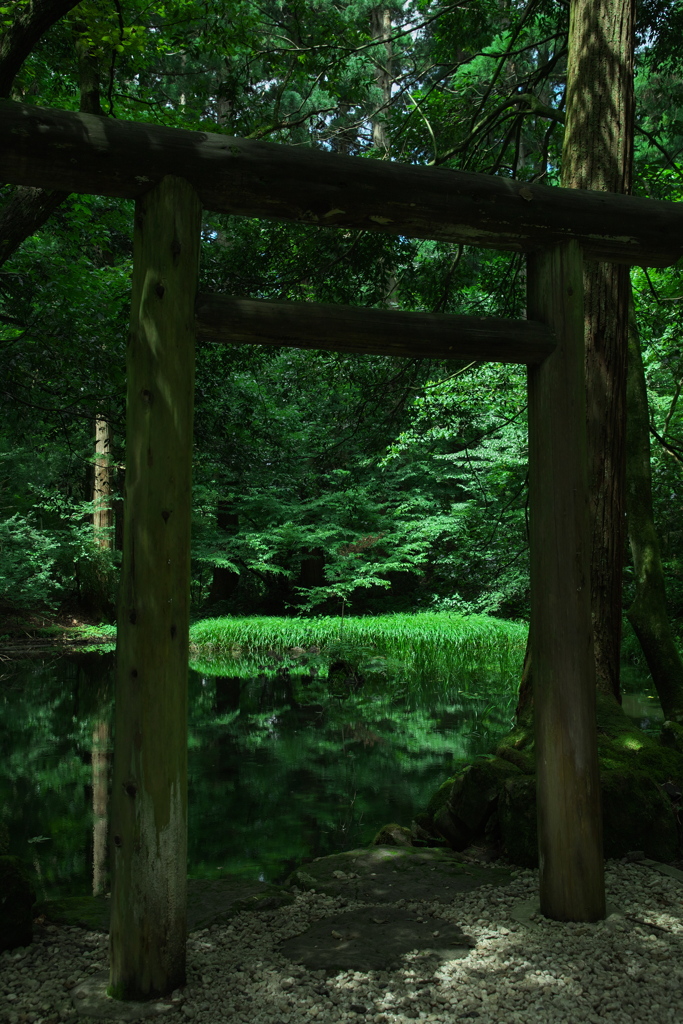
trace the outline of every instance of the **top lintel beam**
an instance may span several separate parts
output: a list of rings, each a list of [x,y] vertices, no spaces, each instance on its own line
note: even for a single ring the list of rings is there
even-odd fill
[[[337,155],[310,148],[250,141],[219,134],[171,128],[0,100],[0,179],[3,183],[135,199],[170,173],[191,182],[207,211],[298,221],[314,225],[362,229],[519,252],[532,252],[574,238],[588,258],[646,266],[668,266],[683,255],[683,204],[605,193],[529,184],[501,177]]]

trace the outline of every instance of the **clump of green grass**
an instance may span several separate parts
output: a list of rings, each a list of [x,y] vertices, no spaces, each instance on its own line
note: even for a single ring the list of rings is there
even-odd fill
[[[267,617],[206,619],[194,624],[190,631],[190,644],[195,654],[243,655],[250,659],[259,653],[269,652],[282,658],[296,648],[306,651],[316,650],[331,659],[341,657],[353,662],[375,657],[400,662],[406,675],[411,678],[448,681],[451,677],[467,672],[487,670],[499,677],[520,676],[528,629],[526,623],[506,621],[485,616],[427,612],[412,614],[396,614],[368,617],[321,617],[310,619],[294,619]]]

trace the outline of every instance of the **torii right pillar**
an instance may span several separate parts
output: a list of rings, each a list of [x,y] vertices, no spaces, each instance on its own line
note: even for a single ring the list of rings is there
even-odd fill
[[[595,667],[591,624],[590,531],[587,462],[582,253],[578,242],[570,241],[530,256],[527,263],[528,318],[549,324],[557,335],[557,349],[542,363],[528,368],[531,588],[531,655],[536,752],[538,829],[541,914],[554,920],[592,922],[605,917],[604,863],[595,705]]]

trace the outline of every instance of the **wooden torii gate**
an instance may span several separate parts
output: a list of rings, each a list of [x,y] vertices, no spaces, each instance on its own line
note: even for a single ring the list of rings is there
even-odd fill
[[[536,743],[541,912],[555,920],[594,921],[605,916],[605,906],[589,576],[590,554],[585,422],[582,257],[651,267],[672,265],[683,253],[683,206],[633,197],[530,185],[503,178],[338,156],[322,152],[0,101],[0,182],[135,199],[134,264],[127,395],[125,543],[118,627],[114,783],[112,803],[113,869],[110,993],[120,998],[143,998],[168,992],[185,981],[187,799],[186,750],[191,455],[195,336],[219,342],[251,342],[398,355],[516,362],[528,364],[531,565],[531,625]],[[197,293],[201,209],[443,240],[527,253],[528,320],[517,321],[238,299]]]

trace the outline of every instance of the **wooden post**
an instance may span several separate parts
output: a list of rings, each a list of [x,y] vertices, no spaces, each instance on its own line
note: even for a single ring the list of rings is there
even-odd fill
[[[528,260],[528,317],[545,323],[555,331],[558,345],[551,356],[528,371],[529,425],[532,668],[537,772],[537,799],[541,913],[559,921],[595,921],[605,916],[604,870],[595,706],[595,668],[592,637],[590,583],[590,531],[587,478],[582,257],[578,242],[572,241],[533,255]]]
[[[425,313],[330,304],[283,302],[237,298],[232,296],[204,294],[197,297],[196,318],[197,336],[201,341],[222,344],[249,343],[317,349],[368,353],[413,358],[455,359],[524,363],[540,363],[554,348],[554,336],[547,326],[532,321]]]
[[[136,202],[131,323],[127,360],[128,371],[123,565],[118,617],[112,822],[111,967],[109,993],[119,999],[143,999],[166,994],[185,983],[187,840],[187,698],[191,487],[194,367],[194,307],[197,288],[201,205],[192,187],[183,179],[168,176]]]

